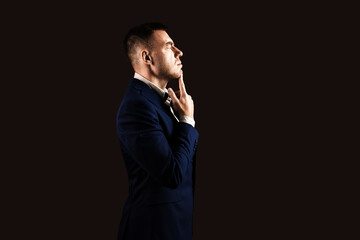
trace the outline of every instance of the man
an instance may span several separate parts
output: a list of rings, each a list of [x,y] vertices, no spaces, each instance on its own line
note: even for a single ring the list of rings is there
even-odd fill
[[[117,117],[117,132],[129,179],[129,195],[124,207],[119,229],[118,239],[125,240],[192,240],[192,229],[195,159],[195,154],[197,147],[198,132],[194,127],[194,104],[191,96],[187,94],[183,80],[182,67],[180,58],[183,54],[174,44],[166,31],[166,27],[159,23],[147,23],[132,28],[124,39],[125,49],[134,70],[135,74],[128,87],[119,109]],[[172,89],[166,89],[167,83],[172,80],[179,80],[179,90],[176,94]]]

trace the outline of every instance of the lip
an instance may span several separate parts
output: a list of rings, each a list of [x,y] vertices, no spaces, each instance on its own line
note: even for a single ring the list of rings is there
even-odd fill
[[[182,66],[182,63],[181,62],[176,64],[179,66]]]

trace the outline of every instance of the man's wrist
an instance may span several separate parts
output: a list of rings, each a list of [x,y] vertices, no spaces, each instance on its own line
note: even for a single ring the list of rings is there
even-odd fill
[[[181,115],[179,121],[182,122],[187,123],[193,126],[194,128],[195,126],[195,120],[191,117],[185,115]]]

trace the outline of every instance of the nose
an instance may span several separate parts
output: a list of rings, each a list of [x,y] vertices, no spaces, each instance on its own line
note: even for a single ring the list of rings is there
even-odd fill
[[[177,56],[182,57],[183,56],[183,52],[181,50],[174,46],[175,52],[175,54],[176,58]]]

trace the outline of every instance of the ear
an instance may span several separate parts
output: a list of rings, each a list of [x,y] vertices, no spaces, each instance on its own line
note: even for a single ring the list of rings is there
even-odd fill
[[[152,60],[150,55],[148,51],[147,50],[143,50],[141,53],[142,59],[144,63],[148,65],[152,63]]]

